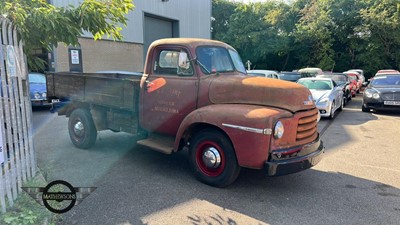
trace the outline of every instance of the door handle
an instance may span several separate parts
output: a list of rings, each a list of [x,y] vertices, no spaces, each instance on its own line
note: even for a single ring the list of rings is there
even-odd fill
[[[153,82],[146,80],[145,83],[145,90],[147,90],[153,86],[155,84]]]

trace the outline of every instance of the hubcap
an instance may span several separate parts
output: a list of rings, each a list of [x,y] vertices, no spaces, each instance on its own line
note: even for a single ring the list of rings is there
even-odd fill
[[[213,147],[210,147],[203,153],[202,160],[205,166],[209,168],[216,168],[220,166],[221,162],[221,156],[217,149]]]
[[[83,131],[84,131],[84,127],[82,122],[81,121],[77,121],[74,126],[74,133],[79,136],[82,135]]]

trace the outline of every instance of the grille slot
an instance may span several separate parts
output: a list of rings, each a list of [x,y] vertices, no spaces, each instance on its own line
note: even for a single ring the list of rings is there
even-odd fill
[[[300,141],[311,137],[314,136],[317,131],[317,125],[318,113],[316,110],[315,113],[311,115],[307,115],[303,117],[299,118],[296,136],[296,141]]]
[[[382,98],[385,100],[400,100],[400,93],[396,92],[397,93],[388,93],[382,94]]]

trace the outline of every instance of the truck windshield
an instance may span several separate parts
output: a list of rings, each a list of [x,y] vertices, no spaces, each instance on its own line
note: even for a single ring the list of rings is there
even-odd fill
[[[197,62],[200,66],[201,70],[206,74],[219,73],[232,72],[236,70],[242,73],[246,73],[243,65],[237,52],[230,50],[229,51],[225,48],[221,47],[209,46],[203,46],[196,49],[197,58]]]

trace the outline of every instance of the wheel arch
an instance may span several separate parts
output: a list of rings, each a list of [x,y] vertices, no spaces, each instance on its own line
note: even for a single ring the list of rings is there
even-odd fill
[[[180,136],[180,138],[175,141],[175,149],[178,150],[185,146],[190,140],[193,134],[200,132],[200,131],[208,129],[217,131],[225,135],[232,145],[233,147],[233,144],[231,138],[230,138],[228,133],[220,127],[214,124],[203,122],[194,122],[187,127]]]
[[[81,108],[89,111],[90,113],[90,104],[81,102],[77,102],[73,101],[64,106],[63,108],[59,110],[59,115],[65,115],[66,117],[70,117],[71,113],[76,109],[77,109]]]
[[[238,104],[216,104],[203,107],[196,110],[189,114],[182,122],[178,130],[175,141],[174,148],[176,152],[186,146],[192,135],[201,130],[207,128],[215,129],[226,135],[232,144],[240,166],[245,167],[258,169],[262,168],[264,163],[268,156],[271,142],[271,135],[263,132],[267,130],[270,132],[275,121],[289,112],[283,110],[262,106]]]

